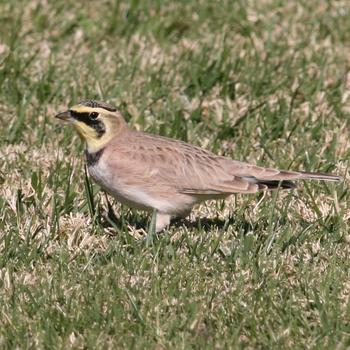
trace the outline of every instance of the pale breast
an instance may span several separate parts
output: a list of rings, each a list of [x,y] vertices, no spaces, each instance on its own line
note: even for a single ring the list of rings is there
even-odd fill
[[[151,211],[151,210],[155,209],[161,212],[170,213],[175,215],[184,211],[184,201],[179,198],[184,196],[180,195],[178,199],[168,195],[168,198],[160,193],[157,193],[157,188],[155,187],[150,191],[148,186],[142,187],[142,184],[130,184],[130,182],[123,181],[123,178],[119,177],[117,171],[112,172],[106,165],[102,158],[97,164],[88,167],[89,173],[93,180],[107,192],[114,197],[121,203],[133,208]],[[187,207],[189,197],[185,202]],[[129,177],[133,177],[131,173]]]

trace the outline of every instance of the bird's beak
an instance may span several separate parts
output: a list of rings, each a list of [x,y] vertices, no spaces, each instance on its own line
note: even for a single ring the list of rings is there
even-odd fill
[[[62,112],[56,115],[55,118],[57,118],[65,122],[73,122],[74,120],[74,118],[72,116],[70,111],[68,110],[63,112]]]

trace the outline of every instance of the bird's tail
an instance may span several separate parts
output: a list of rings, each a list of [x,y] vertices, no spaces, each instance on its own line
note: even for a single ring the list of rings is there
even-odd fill
[[[276,176],[272,176],[271,179],[263,178],[250,178],[250,182],[256,183],[259,187],[259,189],[264,190],[287,189],[293,189],[297,187],[295,181],[302,180],[318,180],[331,181],[336,182],[341,180],[341,177],[335,175],[324,173],[302,172],[296,172],[282,171]],[[248,180],[248,176],[244,178]]]
[[[341,177],[339,176],[334,175],[325,173],[321,173],[305,172],[300,172],[301,176],[300,179],[303,180],[312,179],[317,180],[332,181],[336,182],[341,180]]]

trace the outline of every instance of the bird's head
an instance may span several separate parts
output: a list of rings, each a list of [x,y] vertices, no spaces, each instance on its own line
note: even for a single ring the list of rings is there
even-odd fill
[[[92,153],[96,152],[103,148],[111,139],[127,129],[127,125],[121,113],[114,107],[106,103],[92,100],[86,100],[88,101],[83,101],[67,110],[56,115],[56,118],[73,125],[82,139],[86,142],[88,151]]]

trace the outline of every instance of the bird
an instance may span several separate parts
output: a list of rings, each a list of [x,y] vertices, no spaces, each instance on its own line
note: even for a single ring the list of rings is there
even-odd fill
[[[264,190],[295,189],[297,180],[315,180],[340,181],[340,176],[325,173],[283,170],[262,167],[215,154],[207,150],[179,140],[135,130],[129,127],[119,109],[107,103],[94,100],[85,100],[58,114],[56,118],[73,125],[81,138],[85,143],[86,162],[89,175],[102,189],[123,204],[129,207],[156,213],[155,231],[160,232],[169,226],[171,218],[182,218],[188,216],[195,205],[210,199],[224,199],[233,194],[249,194]]]

